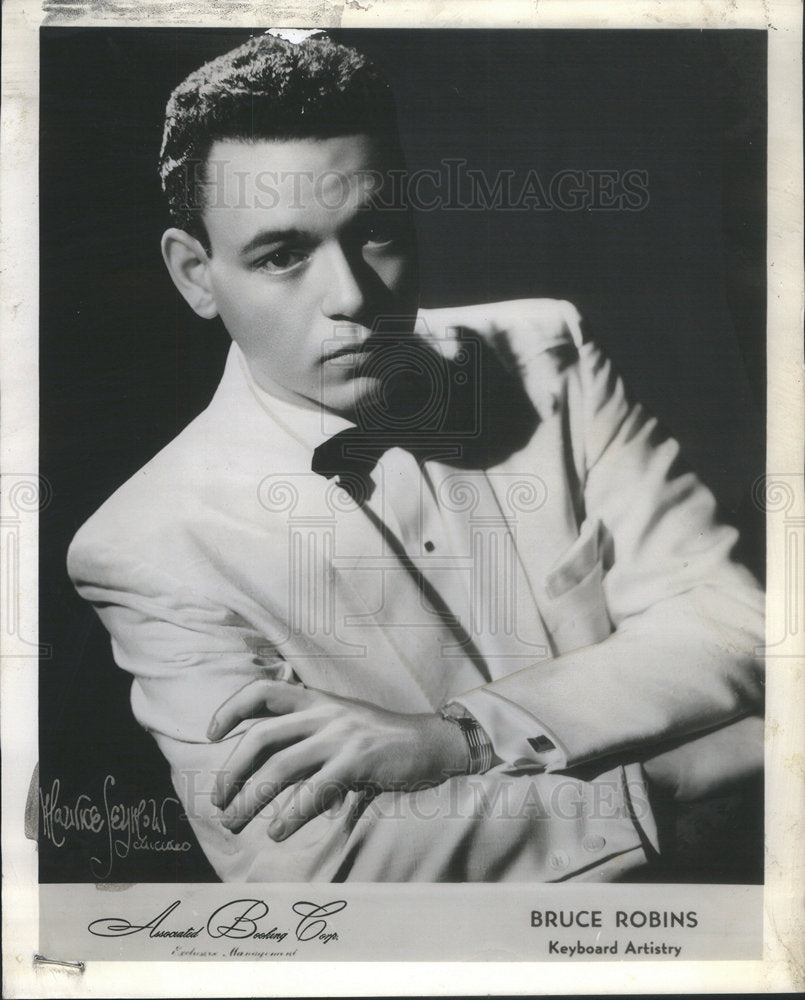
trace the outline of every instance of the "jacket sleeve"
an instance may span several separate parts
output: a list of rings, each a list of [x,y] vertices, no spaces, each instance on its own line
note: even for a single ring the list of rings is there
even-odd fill
[[[560,751],[541,761],[548,771],[570,767],[613,754],[638,754],[713,730],[760,711],[764,684],[758,651],[763,643],[763,594],[753,576],[732,558],[738,532],[717,521],[714,496],[680,461],[679,446],[642,407],[630,401],[610,361],[593,343],[579,343],[577,361],[568,373],[564,418],[568,427],[568,454],[574,456],[582,488],[585,525],[597,527],[606,540],[609,559],[595,567],[598,577],[578,580],[576,586],[600,588],[613,629],[609,636],[514,673],[456,699],[481,720],[500,715],[505,704],[517,709],[512,718],[533,719],[533,733],[549,733]],[[541,763],[522,738],[522,756]]]

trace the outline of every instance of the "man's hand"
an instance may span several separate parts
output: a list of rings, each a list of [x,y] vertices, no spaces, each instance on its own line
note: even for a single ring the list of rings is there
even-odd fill
[[[349,789],[408,790],[438,784],[455,774],[465,773],[468,763],[468,747],[459,728],[436,714],[406,714],[389,711],[366,702],[349,699],[288,682],[260,679],[249,683],[218,708],[209,727],[208,738],[218,741],[245,719],[260,718],[240,739],[217,780],[212,803],[223,810],[223,824],[237,833],[286,787],[299,782],[294,796],[271,819],[268,831],[273,840],[282,840],[341,799]]]

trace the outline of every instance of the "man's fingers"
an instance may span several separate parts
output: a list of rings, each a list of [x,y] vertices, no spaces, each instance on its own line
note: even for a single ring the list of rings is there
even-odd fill
[[[245,781],[259,772],[269,758],[281,750],[310,736],[315,730],[312,722],[300,713],[293,713],[282,717],[258,722],[234,741],[234,748],[216,777],[212,798],[212,804],[219,808],[224,808]]]
[[[243,720],[266,715],[282,715],[297,711],[311,703],[310,693],[301,685],[261,678],[250,682],[225,701],[215,712],[208,728],[207,737],[211,740],[219,740]]]
[[[306,777],[318,770],[325,761],[325,753],[320,741],[304,740],[275,754],[263,768],[251,778],[233,798],[222,814],[222,823],[233,832],[239,832],[285,787]]]
[[[293,794],[270,823],[268,829],[269,836],[276,841],[281,841],[290,836],[306,823],[342,800],[349,790],[349,785],[343,776],[343,772],[332,767],[325,766],[306,781],[301,782],[293,789]]]

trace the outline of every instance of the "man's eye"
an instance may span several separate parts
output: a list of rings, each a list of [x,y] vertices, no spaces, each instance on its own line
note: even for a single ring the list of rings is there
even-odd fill
[[[270,273],[278,273],[290,270],[306,260],[308,255],[304,251],[281,248],[272,252],[258,262],[259,268]]]

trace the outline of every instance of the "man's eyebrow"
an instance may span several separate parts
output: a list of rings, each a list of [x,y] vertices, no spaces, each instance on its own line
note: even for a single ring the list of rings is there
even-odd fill
[[[242,257],[263,246],[294,240],[311,242],[314,238],[312,233],[292,227],[284,229],[261,230],[238,251]]]

